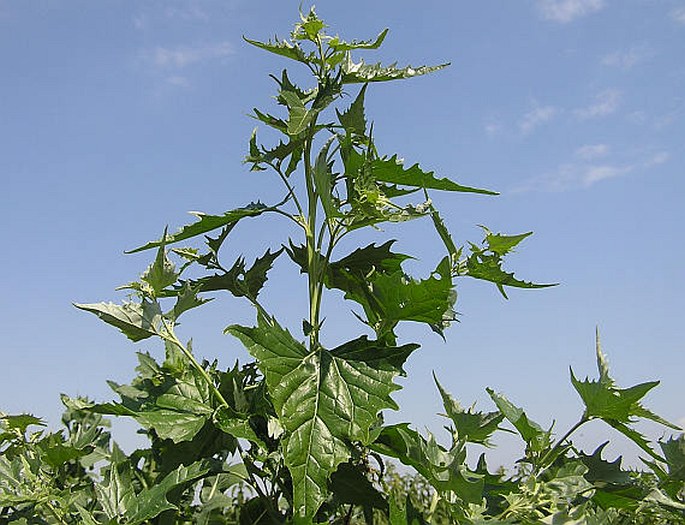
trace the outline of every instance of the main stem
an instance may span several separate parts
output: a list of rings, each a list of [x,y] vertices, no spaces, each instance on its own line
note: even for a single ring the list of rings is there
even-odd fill
[[[309,300],[310,350],[314,350],[318,344],[319,315],[320,303],[319,297],[320,291],[318,284],[320,278],[319,273],[319,259],[316,236],[317,197],[311,159],[311,152],[316,123],[315,117],[308,127],[308,134],[305,140],[304,155],[304,173],[308,198],[308,204],[305,233],[306,237]]]

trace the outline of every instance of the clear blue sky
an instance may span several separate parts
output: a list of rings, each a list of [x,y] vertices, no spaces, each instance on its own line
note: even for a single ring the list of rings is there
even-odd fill
[[[448,332],[447,343],[420,328],[406,327],[400,333],[425,345],[412,357],[404,390],[398,396],[404,411],[389,417],[440,430],[439,398],[432,384],[431,370],[462,403],[490,409],[486,385],[504,392],[545,426],[555,419],[561,432],[581,414],[581,405],[568,380],[568,365],[579,375],[594,374],[594,328],[599,325],[614,374],[622,386],[659,378],[663,384],[647,398],[647,405],[668,419],[685,425],[685,346],[683,335],[685,184],[685,1],[552,0],[456,2],[424,1],[319,1],[317,11],[335,31],[350,38],[370,38],[387,26],[391,31],[376,59],[414,64],[452,62],[452,67],[429,77],[369,88],[366,105],[381,149],[463,183],[500,190],[501,197],[436,196],[457,239],[480,241],[479,223],[506,234],[534,230],[508,264],[522,278],[562,284],[542,291],[511,291],[507,302],[487,283],[461,282],[457,306],[461,321]],[[105,380],[128,381],[135,363],[134,349],[159,351],[153,343],[131,344],[115,330],[72,308],[71,303],[123,299],[114,288],[135,278],[149,262],[149,254],[123,256],[123,251],[160,235],[166,223],[173,230],[189,221],[188,209],[219,213],[261,197],[269,203],[279,195],[276,181],[241,164],[255,122],[246,116],[254,106],[273,108],[274,85],[267,75],[293,65],[246,45],[240,35],[262,39],[287,34],[297,17],[299,1],[107,1],[0,0],[0,203],[2,240],[0,314],[2,371],[0,382],[0,411],[36,413],[56,423],[60,414],[59,392],[110,399]],[[224,299],[188,315],[181,335],[193,338],[197,353],[227,364],[246,353],[220,331],[231,322],[251,322],[252,310],[240,301]],[[295,330],[302,315],[302,280],[283,258],[273,272],[268,301]],[[289,229],[271,220],[241,225],[234,239],[249,257],[281,242]],[[426,273],[442,250],[426,223],[414,223],[397,246],[422,258],[408,269]],[[339,340],[360,327],[333,299],[328,304],[330,340]],[[581,439],[616,439],[614,450],[635,457],[610,430],[593,426]],[[506,439],[495,460],[507,461],[515,442]],[[661,434],[655,427],[643,427],[654,438]],[[390,228],[377,239],[400,234]]]

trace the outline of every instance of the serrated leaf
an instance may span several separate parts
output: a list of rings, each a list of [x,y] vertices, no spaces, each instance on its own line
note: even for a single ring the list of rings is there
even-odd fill
[[[349,51],[357,49],[377,49],[383,42],[389,31],[386,27],[375,39],[357,41],[356,39],[349,42],[342,41],[338,36],[332,38],[328,43],[328,47],[336,51]]]
[[[289,111],[289,117],[287,125],[287,133],[291,136],[297,136],[305,130],[312,120],[316,112],[307,109],[296,93],[289,91],[283,91],[279,94],[287,104]]]
[[[645,382],[626,389],[619,389],[609,374],[608,362],[601,348],[599,333],[596,334],[596,345],[597,363],[599,374],[599,380],[591,380],[587,377],[582,381],[577,379],[572,369],[570,369],[571,381],[582,400],[585,406],[585,418],[590,419],[601,419],[625,435],[646,452],[658,460],[663,460],[649,445],[643,435],[628,426],[641,418],[649,419],[665,426],[678,430],[678,426],[669,422],[642,406],[640,402],[647,393],[658,385],[659,381]]]
[[[43,427],[47,426],[43,420],[31,414],[20,414],[16,415],[2,415],[0,418],[5,424],[8,429],[15,429],[22,433],[24,433],[28,427],[33,425]]]
[[[197,287],[204,292],[225,290],[237,297],[247,297],[256,299],[267,280],[267,274],[274,262],[280,255],[283,251],[283,248],[271,253],[269,248],[262,257],[256,259],[252,266],[248,269],[245,268],[245,261],[241,256],[229,270],[222,274],[217,274],[205,277],[193,282],[193,285]]]
[[[141,277],[141,280],[147,282],[153,291],[155,296],[158,296],[162,290],[175,283],[178,277],[175,266],[167,255],[165,245],[160,244],[155,260],[148,268]],[[163,239],[167,238],[166,228],[162,238]]]
[[[224,432],[234,437],[248,440],[261,446],[262,448],[267,449],[263,441],[259,438],[250,425],[248,420],[244,417],[240,417],[231,410],[226,407],[221,407],[214,413],[214,421],[218,427]]]
[[[467,275],[473,278],[488,281],[494,283],[504,298],[508,298],[503,286],[528,289],[537,289],[555,286],[557,284],[542,284],[521,280],[515,277],[513,272],[509,273],[505,272],[501,266],[503,261],[501,256],[496,254],[487,254],[481,250],[477,250],[467,257],[465,265]]]
[[[246,217],[256,217],[263,213],[275,209],[257,201],[245,207],[232,210],[226,212],[222,215],[210,215],[199,212],[190,212],[198,218],[196,222],[183,227],[177,232],[157,241],[153,241],[125,253],[133,253],[161,246],[163,244],[170,244],[178,242],[204,234],[219,228],[233,224]]]
[[[177,319],[180,315],[189,310],[195,308],[212,300],[211,298],[202,298],[198,296],[199,286],[195,286],[190,282],[185,282],[179,291],[176,300],[176,302],[171,312],[173,319]]]
[[[287,41],[275,39],[275,41],[262,42],[242,37],[248,43],[259,48],[278,55],[298,61],[298,62],[307,63],[307,56],[298,44],[293,44]]]
[[[493,191],[460,185],[446,178],[439,179],[435,177],[434,172],[429,172],[423,171],[417,163],[405,170],[403,161],[396,155],[391,156],[393,157],[372,160],[370,164],[371,171],[375,180],[388,183],[421,188],[448,191],[474,193],[488,195],[498,195],[498,193]]]
[[[152,486],[141,491],[133,499],[126,502],[125,518],[127,525],[138,525],[157,516],[166,510],[177,509],[176,505],[170,503],[167,499],[167,495],[170,491],[194,481],[206,475],[210,469],[203,460],[187,466],[180,466]]]
[[[449,63],[442,64],[437,66],[423,66],[417,67],[407,66],[403,68],[398,68],[396,62],[388,66],[383,66],[379,63],[373,64],[368,64],[361,60],[357,63],[353,62],[349,53],[342,65],[343,79],[344,84],[354,83],[377,82],[405,79],[423,75],[434,72],[447,67]]]
[[[388,504],[383,496],[362,472],[360,467],[349,463],[342,463],[332,475],[330,479],[330,488],[337,500],[343,503],[358,505],[369,508],[387,509]]]
[[[491,232],[488,228],[481,226],[485,230],[486,234],[485,242],[490,251],[498,255],[505,255],[510,252],[521,242],[528,237],[533,234],[533,231],[515,235],[505,235],[498,233],[496,234]]]
[[[371,367],[367,362],[382,345],[363,339],[359,339],[330,351],[319,347],[311,352],[272,319],[266,319],[260,315],[258,327],[252,328],[232,326],[226,330],[241,340],[258,364],[265,376],[274,407],[286,432],[282,442],[285,463],[289,468],[293,481],[295,515],[305,520],[311,519],[327,495],[327,479],[338,466],[351,456],[346,442],[355,441],[368,444],[372,436],[371,430],[381,409],[397,407],[389,395],[400,387],[392,382],[402,369],[389,359],[377,362]],[[406,356],[415,346],[395,348],[397,356]]]
[[[373,450],[397,459],[404,464],[417,470],[434,488],[440,492],[452,491],[466,503],[480,503],[483,497],[484,481],[482,475],[469,470],[465,463],[466,453],[464,449],[457,447],[448,451],[438,444],[430,432],[427,440],[407,424],[403,424],[385,426],[376,440],[371,446]]]
[[[353,103],[350,106],[346,112],[340,113],[336,108],[336,113],[340,123],[348,133],[353,133],[364,137],[366,133],[366,119],[364,109],[364,101],[367,84],[365,84],[361,89]]]
[[[677,437],[672,437],[667,441],[661,441],[659,444],[668,468],[668,474],[672,479],[680,481],[685,481],[685,434],[681,434]]]
[[[434,373],[433,376],[443,401],[443,406],[447,416],[453,423],[458,439],[464,442],[477,443],[487,446],[491,446],[490,439],[493,433],[500,429],[499,425],[505,417],[501,412],[491,412],[487,413],[475,412],[471,409],[465,411],[458,402],[442,387]]]
[[[117,328],[132,341],[136,342],[159,334],[159,330],[162,316],[159,304],[146,301],[140,303],[124,303],[120,305],[112,303],[80,304],[73,304],[77,308],[92,313],[108,324]]]
[[[495,392],[490,388],[485,389],[499,410],[504,416],[516,429],[531,451],[537,453],[541,452],[549,448],[551,441],[551,432],[545,430],[537,423],[529,419],[523,409],[518,407],[512,403],[504,396]]]
[[[598,486],[602,486],[606,484],[621,485],[627,485],[631,483],[630,473],[621,469],[622,456],[618,456],[612,463],[602,458],[602,453],[609,443],[608,441],[600,445],[591,455],[587,455],[581,452],[579,456],[581,460],[588,468],[585,478],[590,482]]]
[[[330,146],[335,138],[333,135],[324,145],[317,156],[313,169],[313,176],[316,192],[320,200],[326,216],[330,220],[335,217],[340,215],[338,208],[334,203],[332,194],[334,183],[334,178],[332,170],[332,161],[328,161],[328,153]]]

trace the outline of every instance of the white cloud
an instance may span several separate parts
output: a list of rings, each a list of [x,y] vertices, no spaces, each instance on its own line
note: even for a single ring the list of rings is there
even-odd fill
[[[540,106],[535,103],[533,109],[524,115],[519,124],[519,127],[522,133],[527,134],[531,133],[534,129],[551,120],[558,114],[559,110],[553,106]]]
[[[670,13],[670,16],[672,20],[679,24],[685,25],[685,5],[674,8]]]
[[[602,180],[618,177],[627,174],[633,170],[633,166],[621,166],[606,164],[604,165],[592,165],[583,167],[580,171],[580,179],[583,186],[588,187]]]
[[[571,162],[563,163],[554,170],[541,176],[528,179],[512,190],[517,193],[534,191],[557,192],[578,189],[586,189],[602,181],[622,177],[634,172],[640,172],[669,161],[670,155],[667,151],[659,151],[648,155],[643,153],[640,158],[622,162],[592,162],[593,159],[584,159],[578,162]],[[582,157],[582,155],[592,151],[600,152],[604,156],[608,151],[608,147],[599,143],[598,145],[584,146],[576,150],[576,157]]]
[[[576,116],[581,119],[590,119],[609,115],[616,112],[620,104],[621,94],[618,90],[609,89],[602,92],[595,96],[595,102],[584,108],[577,109],[575,113]]]
[[[182,76],[178,75],[173,75],[166,78],[166,82],[171,85],[177,87],[186,88],[190,87],[190,82],[187,77]]]
[[[206,22],[210,19],[209,15],[195,3],[190,4],[179,7],[167,7],[164,12],[165,16],[172,19],[174,18],[184,20],[198,20]]]
[[[605,4],[604,0],[538,0],[538,8],[543,18],[561,23],[568,23],[581,17],[587,15],[597,12],[603,8]]]
[[[606,66],[619,68],[625,70],[629,70],[638,64],[651,56],[652,52],[645,46],[634,46],[624,51],[617,51],[604,55],[601,60],[601,63]]]
[[[174,48],[157,47],[144,53],[145,59],[157,68],[168,69],[182,69],[188,66],[214,59],[223,58],[234,53],[233,46],[227,42],[216,43],[197,46],[182,46]]]
[[[591,160],[599,158],[606,156],[609,152],[609,146],[605,144],[592,144],[588,145],[585,145],[577,149],[575,153],[575,156],[583,160]]]

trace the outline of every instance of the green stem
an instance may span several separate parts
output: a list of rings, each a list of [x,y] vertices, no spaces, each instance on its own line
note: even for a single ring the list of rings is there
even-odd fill
[[[552,462],[556,458],[555,454],[558,452],[561,447],[578,428],[590,420],[584,413],[580,420],[573,425],[557,442],[554,447],[547,452],[541,459],[540,464],[541,469],[538,474],[538,475],[542,473],[547,469],[548,465],[547,466],[544,464],[552,458]]]
[[[199,372],[206,382],[209,388],[221,406],[225,407],[229,407],[228,403],[215,385],[214,382],[205,369],[200,365],[187,347],[178,339],[173,330],[173,328],[167,320],[164,320],[164,324],[166,331],[164,338],[179,348],[188,360],[191,365]]]

